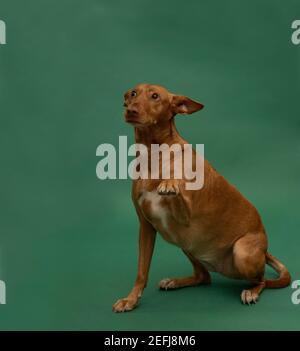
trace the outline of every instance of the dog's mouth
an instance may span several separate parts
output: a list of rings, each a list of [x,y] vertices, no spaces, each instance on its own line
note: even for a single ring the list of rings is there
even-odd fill
[[[125,118],[126,123],[133,125],[140,125],[143,124],[136,119],[130,118]]]
[[[127,113],[125,113],[125,121],[130,124],[142,124],[139,120],[138,116],[129,114]]]

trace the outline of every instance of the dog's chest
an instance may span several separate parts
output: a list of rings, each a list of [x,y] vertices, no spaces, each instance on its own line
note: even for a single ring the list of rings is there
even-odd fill
[[[172,234],[170,228],[171,221],[174,220],[171,215],[167,201],[164,200],[161,195],[158,194],[156,190],[152,191],[142,191],[138,199],[138,203],[146,219],[153,225],[155,229],[161,233],[166,240],[171,242],[176,243],[176,238]]]

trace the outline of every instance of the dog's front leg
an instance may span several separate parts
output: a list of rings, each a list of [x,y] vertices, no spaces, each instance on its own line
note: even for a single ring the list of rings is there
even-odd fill
[[[133,309],[137,306],[138,302],[147,283],[149,270],[154,247],[156,235],[156,232],[152,225],[148,222],[141,216],[140,217],[139,247],[138,271],[136,280],[133,288],[129,294],[126,298],[120,299],[113,305],[113,312],[122,312],[129,311]]]

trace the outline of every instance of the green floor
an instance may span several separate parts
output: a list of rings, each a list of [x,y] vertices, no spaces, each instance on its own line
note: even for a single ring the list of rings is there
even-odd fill
[[[0,279],[7,283],[7,305],[0,305],[0,329],[51,330],[73,329],[112,330],[300,330],[300,306],[291,303],[292,289],[265,290],[258,304],[250,307],[240,304],[239,294],[247,284],[213,275],[213,285],[161,293],[156,287],[161,278],[191,274],[190,265],[180,250],[158,239],[151,269],[149,283],[139,307],[131,313],[115,314],[110,309],[115,300],[126,295],[132,287],[136,272],[138,223],[130,198],[131,182],[118,180],[101,181],[96,178],[96,147],[103,142],[117,144],[119,135],[128,135],[133,142],[133,130],[122,121],[122,96],[124,91],[139,82],[152,82],[167,86],[170,90],[187,95],[204,103],[205,109],[191,117],[177,117],[178,130],[190,143],[205,143],[205,154],[217,170],[240,189],[259,208],[270,239],[270,252],[279,257],[290,269],[293,280],[300,279],[300,220],[299,213],[300,137],[300,47],[291,43],[291,21],[300,18],[299,0],[289,0],[282,4],[280,0],[218,1],[164,1],[133,0],[125,1],[92,0],[88,1],[70,0],[0,0],[0,18],[7,24],[7,44],[0,47]]]

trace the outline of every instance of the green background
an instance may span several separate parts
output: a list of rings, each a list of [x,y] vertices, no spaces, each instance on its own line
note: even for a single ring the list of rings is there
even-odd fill
[[[191,274],[191,266],[179,249],[158,238],[150,273],[150,280],[139,307],[131,313],[113,314],[110,308],[117,298],[127,296],[136,275],[138,223],[130,198],[131,180],[98,180],[95,171],[97,162],[96,147],[102,143],[118,144],[118,135],[127,135],[133,143],[133,129],[122,121],[122,93],[140,81],[164,85],[174,92],[187,95],[204,103],[206,109],[190,117],[177,116],[178,131],[192,144],[204,143],[206,158],[256,206],[261,214],[270,239],[270,252],[279,257],[290,269],[293,279],[300,279],[299,230],[300,121],[299,116],[300,76],[300,47],[291,43],[291,23],[300,17],[300,4],[298,0],[163,1],[147,0],[55,0],[0,0],[0,18],[7,24],[7,44],[0,47],[0,277],[7,284],[7,305],[0,305],[0,329],[23,329],[162,330],[257,330],[300,329],[300,306],[291,303],[292,289],[265,290],[258,304],[251,307],[241,305],[239,294],[247,284],[213,274],[213,285],[162,293],[156,287],[161,278]]]

